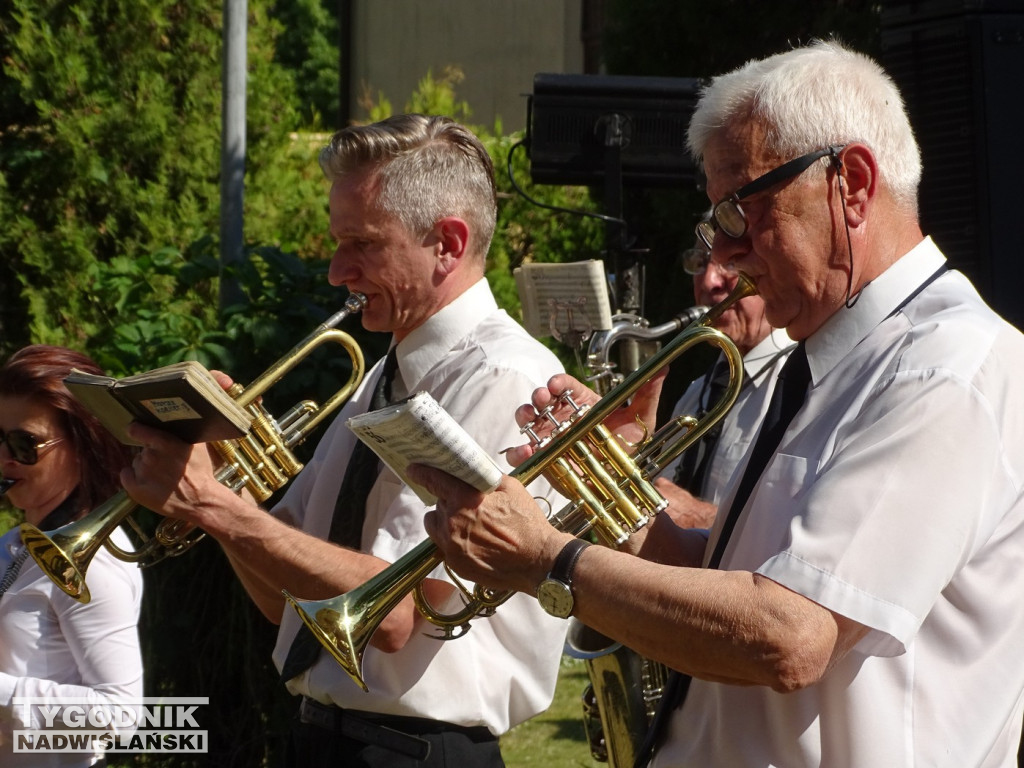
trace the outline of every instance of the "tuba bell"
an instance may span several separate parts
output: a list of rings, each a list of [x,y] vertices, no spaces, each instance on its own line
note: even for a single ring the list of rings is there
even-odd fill
[[[227,393],[250,414],[252,423],[246,435],[236,440],[224,440],[210,443],[224,461],[216,476],[219,482],[234,491],[246,488],[258,502],[264,501],[299,472],[303,465],[292,451],[331,413],[344,403],[359,385],[365,372],[363,355],[358,345],[350,335],[335,328],[345,317],[362,311],[366,302],[364,295],[352,292],[343,307],[315,329],[247,387],[234,383]],[[80,519],[47,533],[26,522],[20,526],[21,537],[29,553],[48,577],[67,594],[82,603],[88,603],[91,597],[85,578],[88,565],[102,545],[119,559],[148,567],[167,557],[180,555],[200,540],[205,534],[181,520],[163,519],[149,538],[130,515],[140,507],[122,490]],[[309,400],[301,401],[277,420],[264,409],[259,398],[319,346],[330,342],[340,344],[351,357],[351,374],[346,383],[321,405]],[[109,537],[121,522],[127,522],[144,541],[137,551],[127,551],[113,544]]]
[[[632,768],[635,762],[665,689],[669,671],[664,664],[645,657],[589,627],[571,616],[563,652],[570,657],[583,660],[590,682],[582,692],[581,701],[584,729],[591,755],[597,762],[606,762],[610,768]]]
[[[757,291],[752,281],[742,273],[731,295],[707,311],[701,319],[686,328],[594,405],[578,407],[568,392],[564,400],[574,412],[568,421],[559,424],[553,417],[554,403],[536,416],[537,420],[555,422],[555,431],[538,444],[538,450],[511,473],[525,485],[543,474],[571,503],[548,518],[552,525],[577,537],[592,532],[604,545],[618,547],[668,504],[650,481],[727,413],[738,395],[742,384],[742,357],[732,340],[710,325],[737,301]],[[421,582],[444,560],[435,544],[428,539],[362,585],[338,597],[317,601],[300,601],[285,591],[286,598],[320,642],[358,685],[367,690],[362,674],[362,658],[368,641],[386,615],[411,591],[420,614],[442,631],[441,639],[455,638],[467,631],[471,618],[491,615],[512,593],[477,586],[471,591],[462,588],[466,606],[454,614],[439,614],[424,597]],[[699,420],[691,416],[678,416],[644,440],[631,456],[602,423],[668,364],[691,347],[706,342],[720,348],[730,365],[730,381],[721,399]],[[524,426],[522,431],[532,435],[534,423]]]

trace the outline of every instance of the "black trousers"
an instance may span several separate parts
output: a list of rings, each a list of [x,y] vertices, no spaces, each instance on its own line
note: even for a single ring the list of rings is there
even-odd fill
[[[287,762],[290,768],[505,768],[496,738],[485,727],[467,728],[440,721],[345,711],[306,700],[299,714],[293,722]]]

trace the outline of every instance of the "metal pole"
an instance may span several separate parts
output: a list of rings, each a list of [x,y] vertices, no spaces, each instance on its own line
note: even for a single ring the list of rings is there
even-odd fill
[[[243,208],[246,141],[245,124],[246,117],[247,21],[247,0],[225,0],[223,19],[222,117],[220,242],[221,258],[220,305],[222,309],[243,300],[243,295],[237,281],[231,274],[231,267],[241,262],[243,257]]]
[[[335,128],[340,129],[347,126],[351,118],[353,42],[353,36],[354,0],[338,0],[339,35],[338,39],[339,51],[339,102],[337,114],[337,122]]]

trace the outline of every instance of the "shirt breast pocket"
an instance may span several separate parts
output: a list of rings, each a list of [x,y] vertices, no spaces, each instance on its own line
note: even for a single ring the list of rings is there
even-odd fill
[[[775,455],[765,470],[748,503],[743,519],[734,535],[736,539],[728,564],[730,568],[756,570],[766,560],[788,546],[791,535],[791,527],[799,516],[800,500],[813,481],[812,465],[806,457],[780,453]]]

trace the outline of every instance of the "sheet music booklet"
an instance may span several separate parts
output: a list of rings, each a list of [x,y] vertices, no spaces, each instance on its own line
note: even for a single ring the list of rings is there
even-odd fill
[[[496,463],[442,407],[426,392],[418,392],[410,397],[381,409],[349,418],[346,425],[380,457],[382,461],[428,505],[433,505],[437,499],[427,489],[410,481],[405,471],[410,463],[418,463],[441,469],[483,492],[489,492],[498,485],[503,473]]]
[[[63,380],[67,388],[102,424],[124,444],[135,445],[140,444],[127,435],[127,427],[133,420],[165,430],[190,443],[239,438],[248,433],[252,417],[228,395],[204,366],[195,361],[185,361],[120,379],[92,374],[75,369]]]

